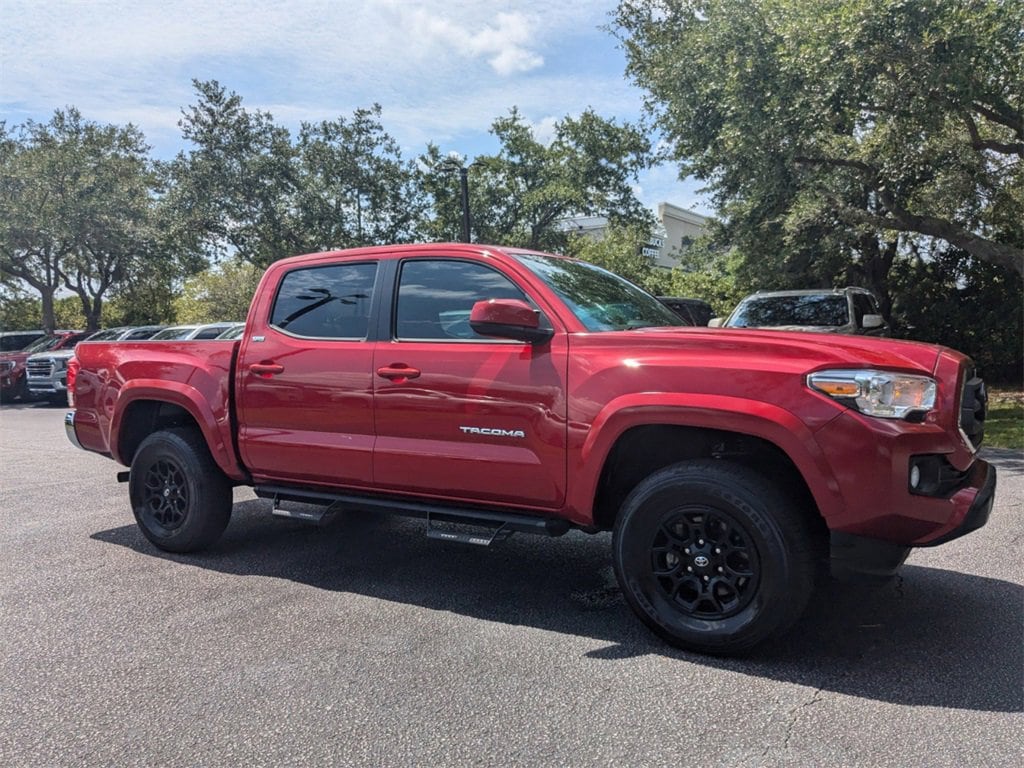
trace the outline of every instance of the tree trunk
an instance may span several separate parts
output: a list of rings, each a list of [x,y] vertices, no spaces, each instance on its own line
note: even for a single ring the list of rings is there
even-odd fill
[[[54,295],[54,289],[40,289],[42,308],[42,328],[48,333],[52,333],[55,328]]]

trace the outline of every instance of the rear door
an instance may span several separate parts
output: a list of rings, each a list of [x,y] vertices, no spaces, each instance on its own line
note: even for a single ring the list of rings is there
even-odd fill
[[[374,455],[374,477],[378,488],[398,492],[546,508],[559,508],[565,496],[566,386],[566,336],[556,331],[553,340],[542,345],[479,336],[469,326],[469,315],[475,301],[513,297],[538,306],[511,274],[494,265],[456,258],[417,257],[403,259],[397,264],[389,313],[381,316],[386,329],[373,354],[377,440]]]
[[[281,277],[272,302],[265,301],[253,309],[249,337],[243,337],[237,365],[236,383],[240,454],[257,482],[278,481],[361,487],[372,485],[373,409],[373,342],[368,338],[378,270],[378,261],[339,261],[296,266]]]

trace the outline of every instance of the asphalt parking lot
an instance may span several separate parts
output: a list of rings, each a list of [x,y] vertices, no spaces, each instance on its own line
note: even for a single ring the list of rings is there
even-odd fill
[[[215,549],[200,556],[170,556],[151,547],[135,527],[114,462],[73,448],[63,434],[63,409],[34,404],[0,408],[0,596],[0,766],[456,766],[470,765],[633,766],[1017,766],[1024,762],[1024,524],[1024,454],[989,451],[1001,474],[995,509],[987,528],[939,548],[913,552],[899,580],[877,592],[843,589],[822,594],[793,634],[749,658],[724,660],[679,653],[655,639],[633,619],[614,586],[606,536],[569,535],[553,541],[522,535],[490,549],[427,540],[421,522],[369,515],[341,517],[324,529],[271,517],[268,503],[238,489],[232,522]]]

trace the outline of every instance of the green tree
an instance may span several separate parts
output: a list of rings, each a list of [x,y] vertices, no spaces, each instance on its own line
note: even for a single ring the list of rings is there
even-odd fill
[[[494,121],[491,131],[501,144],[498,154],[478,157],[469,165],[469,186],[474,240],[556,251],[564,250],[569,240],[563,221],[573,215],[604,215],[615,223],[652,223],[651,217],[636,197],[633,187],[639,171],[649,163],[651,146],[643,132],[629,124],[619,125],[588,110],[578,118],[567,117],[555,124],[554,139],[546,145],[536,139],[532,130],[515,108],[507,116]],[[458,180],[453,172],[464,161],[443,156],[438,147],[432,144],[420,159],[420,184],[433,204],[433,216],[423,227],[430,238],[441,240],[458,240],[461,227],[461,210]]]
[[[781,263],[815,264],[821,259],[859,260],[868,279],[888,272],[898,252],[917,236],[942,239],[984,262],[1024,271],[1024,84],[1024,4],[989,0],[838,0],[623,0],[616,14],[616,28],[627,50],[629,75],[650,93],[649,108],[684,171],[708,182],[728,228],[744,240],[748,259],[766,259],[768,275]],[[821,277],[838,271],[835,263],[818,268]]]
[[[305,241],[301,232],[295,229],[292,213],[299,184],[295,149],[287,128],[276,125],[270,113],[244,109],[241,97],[213,81],[194,81],[198,101],[184,110],[180,125],[184,138],[195,146],[188,152],[180,153],[168,169],[170,180],[166,204],[175,214],[172,219],[178,227],[180,244],[188,250],[203,253],[209,262],[231,254],[262,267],[277,259],[303,251]]]
[[[680,264],[672,269],[669,287],[665,292],[675,296],[699,298],[710,303],[716,316],[727,316],[739,301],[752,291],[736,276],[742,261],[738,252],[734,249],[727,250],[715,245],[714,228],[711,234],[700,237],[680,255]]]
[[[642,253],[642,248],[650,241],[650,228],[645,225],[610,225],[600,238],[570,233],[564,253],[568,255],[595,264],[615,273],[652,292],[663,294],[669,285],[670,275],[669,271],[654,266],[651,258]]]
[[[6,285],[0,280],[0,331],[27,330],[34,330],[40,327],[41,307],[40,299],[23,290],[16,284]]]
[[[343,117],[314,124],[303,122],[298,139],[297,204],[297,227],[306,241],[305,249],[310,251],[403,242],[415,240],[417,224],[422,217],[424,203],[415,182],[414,165],[403,160],[397,143],[384,129],[380,121],[381,107],[375,104],[371,109],[356,109],[348,121]]]
[[[1014,272],[979,260],[961,250],[941,245],[897,263],[893,277],[899,299],[894,311],[903,335],[909,338],[941,344],[957,349],[971,356],[986,381],[1020,384],[1024,373],[1024,285]]]
[[[253,296],[264,271],[248,263],[234,260],[223,262],[216,267],[198,274],[186,280],[180,294],[173,301],[177,322],[206,323],[230,320],[245,320]]]
[[[71,108],[56,112],[48,124],[29,122],[0,138],[0,218],[7,223],[0,233],[0,268],[7,278],[23,281],[41,295],[43,327],[51,329],[55,326],[54,296],[63,287],[77,295],[88,329],[99,328],[105,299],[123,282],[137,259],[155,250],[152,221],[155,181],[142,134],[132,126],[100,125],[83,119],[79,111]]]

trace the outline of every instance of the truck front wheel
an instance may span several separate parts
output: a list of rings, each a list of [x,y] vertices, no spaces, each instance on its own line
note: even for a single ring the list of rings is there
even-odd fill
[[[659,470],[640,483],[627,498],[614,526],[613,551],[615,571],[627,603],[654,632],[674,645],[693,651],[715,654],[736,654],[788,629],[803,611],[813,587],[815,569],[812,537],[807,522],[796,505],[762,476],[742,466],[716,460],[687,461]]]
[[[193,429],[169,429],[149,435],[140,445],[132,461],[129,485],[129,493],[135,519],[146,538],[160,549],[178,553],[194,551],[207,547],[219,538],[229,522],[232,504],[231,484],[213,460],[202,436]]]

